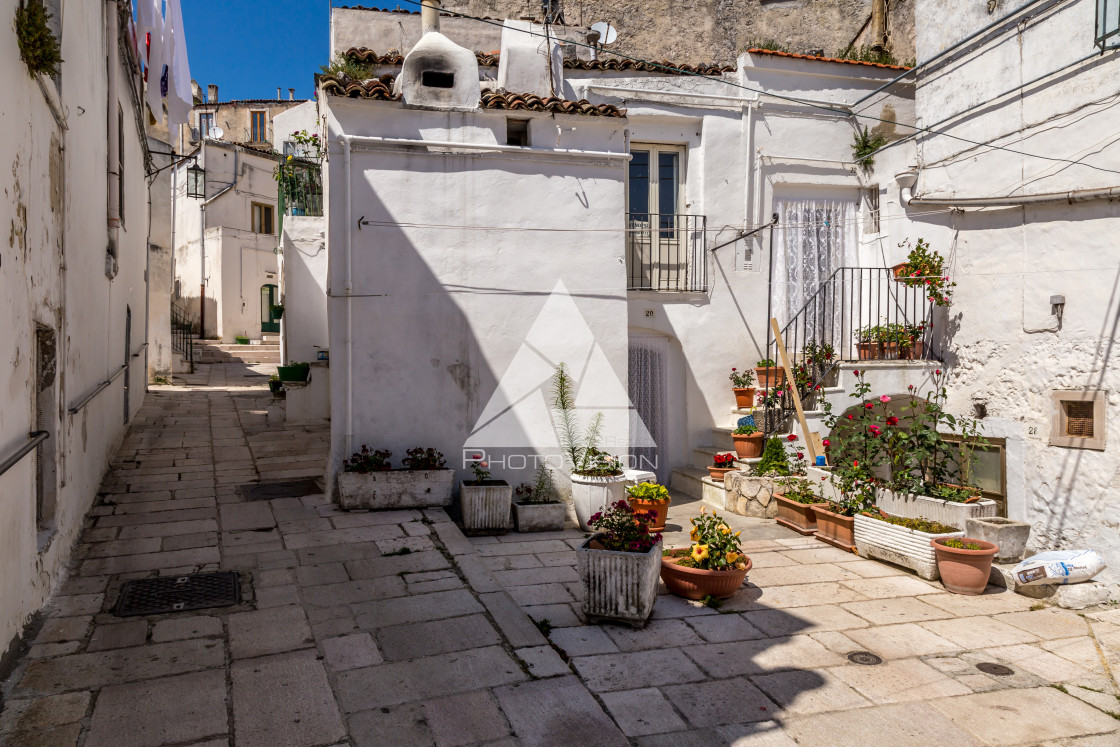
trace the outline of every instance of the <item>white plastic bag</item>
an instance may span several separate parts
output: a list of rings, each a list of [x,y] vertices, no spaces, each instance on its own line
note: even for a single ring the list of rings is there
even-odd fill
[[[1074,550],[1070,551],[1053,551],[1036,554],[1022,561],[1014,567],[1012,572],[1019,586],[1032,586],[1048,584],[1061,585],[1083,582],[1091,579],[1105,568],[1105,563],[1097,552],[1090,550]]]

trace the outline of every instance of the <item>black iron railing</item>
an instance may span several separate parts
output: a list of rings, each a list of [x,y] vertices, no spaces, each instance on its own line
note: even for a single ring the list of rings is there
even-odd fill
[[[628,290],[639,290],[679,292],[703,292],[707,290],[707,266],[705,234],[706,217],[700,215],[629,213],[627,223],[627,256]]]
[[[757,382],[765,413],[765,430],[768,434],[783,426],[795,409],[791,392],[795,385],[807,408],[811,409],[820,390],[839,363],[864,360],[919,360],[936,358],[932,349],[934,306],[925,287],[896,280],[892,268],[844,268],[836,270],[808,296],[800,309],[781,329],[782,341],[794,374],[794,382],[783,382],[784,374],[773,368]],[[773,333],[768,324],[767,356],[780,368],[781,360]]]
[[[173,303],[171,303],[171,324],[172,346],[173,351],[178,353],[188,362],[190,372],[193,373],[193,349],[194,327],[193,322],[185,310]]]

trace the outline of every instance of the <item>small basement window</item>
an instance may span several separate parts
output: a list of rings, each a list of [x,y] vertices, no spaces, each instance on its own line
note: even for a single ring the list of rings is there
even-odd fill
[[[1097,0],[1097,13],[1095,35],[1095,43],[1102,51],[1120,47],[1120,0]]]
[[[506,119],[507,141],[507,145],[527,147],[530,145],[529,134],[529,120],[519,119]]]
[[[421,75],[421,84],[426,87],[443,88],[449,89],[454,87],[454,73],[429,70],[424,70]]]
[[[1057,446],[1103,450],[1105,446],[1105,413],[1106,391],[1054,391],[1052,405],[1050,445]]]

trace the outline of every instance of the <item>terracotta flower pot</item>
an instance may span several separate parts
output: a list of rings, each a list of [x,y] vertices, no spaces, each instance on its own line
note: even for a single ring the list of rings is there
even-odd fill
[[[767,388],[771,388],[783,385],[785,381],[785,373],[784,368],[776,367],[763,367],[755,368],[756,382],[760,387]]]
[[[627,495],[626,499],[631,508],[636,512],[648,512],[656,515],[649,525],[649,532],[660,532],[664,530],[667,516],[667,511],[670,501],[650,501],[635,498]]]
[[[775,493],[774,497],[777,502],[777,514],[776,519],[777,523],[804,535],[814,534],[818,528],[814,506],[823,504],[805,504],[788,499],[784,495]]]
[[[827,504],[814,504],[813,509],[817,523],[816,538],[846,551],[855,552],[854,527],[854,518],[831,512],[826,508]]]
[[[881,343],[877,342],[857,342],[858,355],[860,360],[877,360],[883,358],[883,347]]]
[[[980,545],[982,549],[978,550],[961,549],[949,547],[942,543],[951,538],[939,537],[929,541],[936,554],[938,569],[944,587],[950,592],[968,595],[981,595],[989,582],[993,558],[999,550],[996,544],[982,540],[963,537],[958,539],[963,543]]]
[[[891,269],[893,274],[893,277],[897,279],[901,279],[903,275],[907,268],[907,262],[903,262],[893,266]]]
[[[736,468],[733,467],[727,468],[711,466],[709,465],[707,468],[712,479],[718,482],[722,482],[726,474]]]
[[[750,435],[742,434],[732,434],[735,451],[739,458],[757,458],[761,456],[764,443],[764,435],[761,431]]]
[[[743,556],[747,567],[740,570],[706,570],[679,566],[676,559],[689,553],[688,549],[671,550],[671,555],[661,557],[661,577],[670,592],[687,599],[699,600],[709,596],[719,599],[730,597],[739,589],[753,564],[749,557]]]
[[[754,387],[738,388],[740,387],[733,387],[737,408],[749,408],[754,407],[756,390]]]
[[[919,360],[923,358],[924,352],[924,340],[918,339],[908,344],[900,347],[899,358],[905,360]]]

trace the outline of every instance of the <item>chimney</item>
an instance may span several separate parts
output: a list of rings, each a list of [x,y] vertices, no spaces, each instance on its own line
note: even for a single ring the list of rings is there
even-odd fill
[[[276,100],[281,100],[281,87],[277,87],[276,92]]]
[[[214,84],[209,84],[207,88],[207,103],[217,103],[218,99],[218,86]]]
[[[294,101],[294,93],[295,89],[294,88],[290,88],[288,89],[289,95],[289,100]]]
[[[440,28],[439,14],[440,10],[440,0],[423,0],[421,7],[421,15],[422,35],[426,34],[430,31],[439,32]]]

